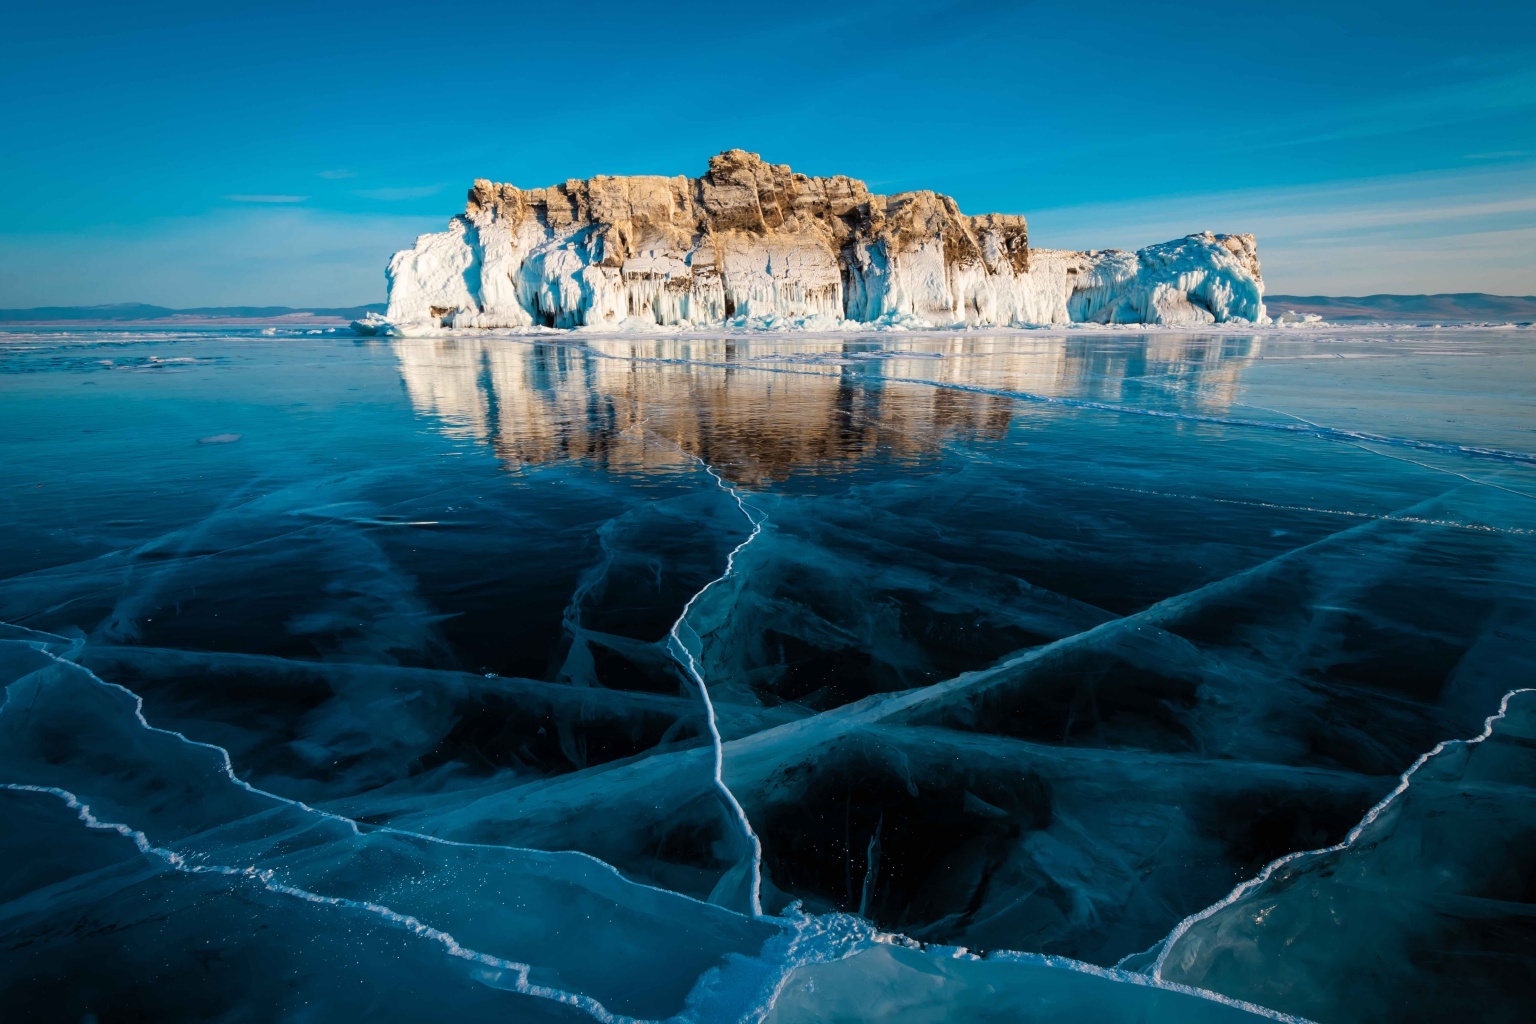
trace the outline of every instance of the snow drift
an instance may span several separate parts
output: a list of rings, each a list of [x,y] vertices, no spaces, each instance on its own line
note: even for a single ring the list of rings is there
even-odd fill
[[[851,321],[928,327],[1103,323],[1194,324],[1266,318],[1254,236],[1201,233],[1134,252],[1030,249],[1025,218],[1015,215],[964,216],[953,199],[928,190],[879,196],[855,178],[805,176],[738,149],[713,156],[703,177],[601,176],[530,191],[479,179],[470,190],[466,212],[392,257],[387,272],[389,295],[386,317],[358,323],[364,333],[410,333],[410,328],[568,328],[610,325],[817,325]]]

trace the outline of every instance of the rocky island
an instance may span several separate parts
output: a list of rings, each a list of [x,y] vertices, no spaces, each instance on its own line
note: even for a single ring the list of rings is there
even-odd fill
[[[702,177],[600,176],[532,190],[478,179],[469,192],[467,207],[443,232],[424,235],[388,263],[388,311],[355,324],[361,333],[416,334],[451,328],[613,328],[714,326],[835,329],[864,324],[914,327],[1019,326],[1075,323],[1195,324],[1267,318],[1254,236],[1203,232],[1136,251],[1074,251],[1030,248],[1025,217],[1007,214],[964,215],[953,198],[928,190],[881,196],[853,177],[810,177],[738,149],[712,157]]]

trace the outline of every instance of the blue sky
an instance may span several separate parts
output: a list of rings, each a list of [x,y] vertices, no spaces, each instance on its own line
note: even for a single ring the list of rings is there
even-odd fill
[[[1270,292],[1481,291],[1536,294],[1536,4],[1387,2],[991,3],[494,3],[86,3],[13,5],[0,74],[0,306],[137,301],[181,306],[236,303],[336,305],[382,300],[387,256],[458,211],[475,176],[535,186],[598,173],[700,173],[709,154],[738,146],[812,174],[854,174],[884,192],[930,187],[955,196],[965,211],[1026,213],[1035,246],[1128,248],[1202,229],[1257,232]]]

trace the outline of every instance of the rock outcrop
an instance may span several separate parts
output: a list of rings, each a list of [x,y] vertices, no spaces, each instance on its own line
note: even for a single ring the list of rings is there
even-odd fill
[[[390,261],[388,319],[372,329],[410,333],[410,328],[634,325],[832,326],[847,321],[933,326],[1057,324],[1070,322],[1191,323],[1263,318],[1262,287],[1253,236],[1200,234],[1133,253],[1031,250],[1024,217],[1013,214],[964,215],[952,198],[927,190],[881,197],[853,177],[808,177],[739,149],[713,156],[703,177],[603,176],[532,190],[478,179],[470,191],[466,210],[442,233],[424,235]]]

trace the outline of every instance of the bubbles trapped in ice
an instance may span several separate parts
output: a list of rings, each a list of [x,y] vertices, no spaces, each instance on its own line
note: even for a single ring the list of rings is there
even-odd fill
[[[0,994],[23,1015],[108,1018],[124,1006],[158,1019],[232,1016],[620,1020],[1457,1020],[1470,990],[1487,1020],[1523,1020],[1536,995],[1529,694],[1509,692],[1536,675],[1536,460],[1530,455],[1528,394],[1536,357],[1511,331],[1397,336],[1353,334],[690,338],[257,339],[205,334],[5,336],[16,400],[0,404],[12,488],[0,561],[0,862]],[[263,438],[234,461],[193,457],[187,423],[211,422],[199,445]],[[106,363],[180,368],[182,377],[100,373]]]

